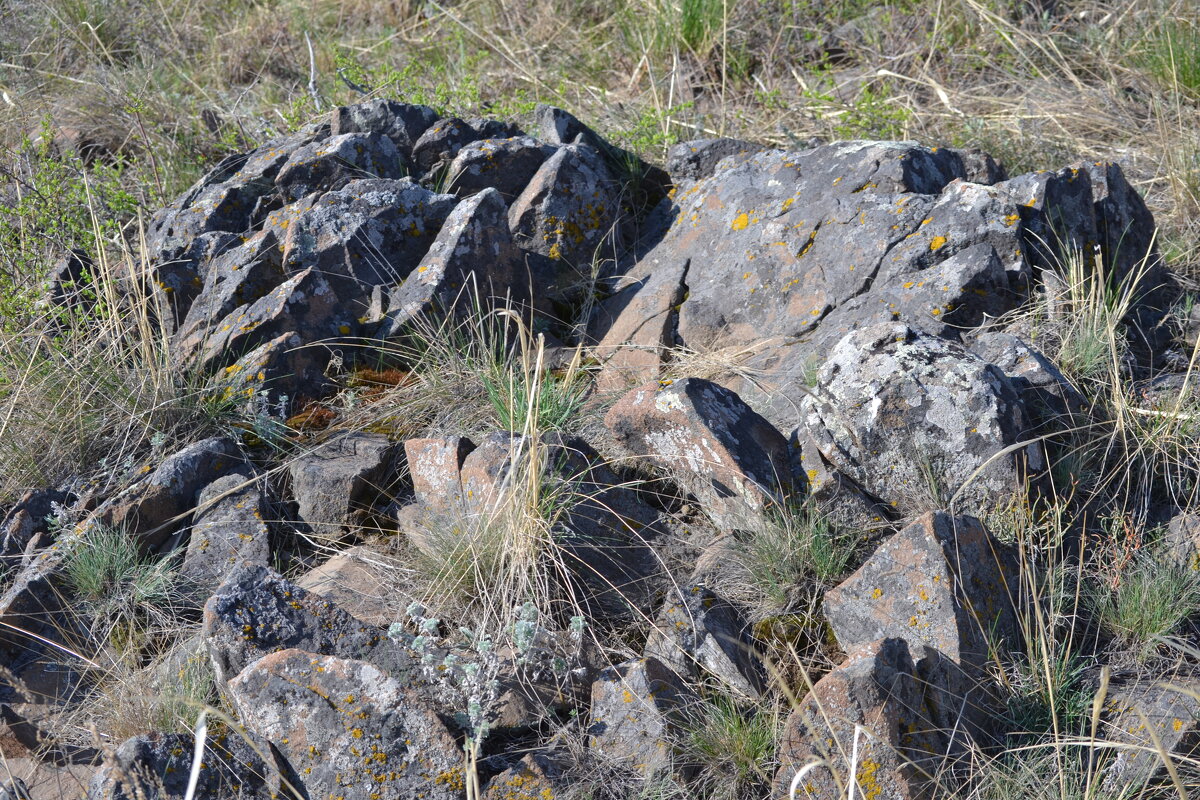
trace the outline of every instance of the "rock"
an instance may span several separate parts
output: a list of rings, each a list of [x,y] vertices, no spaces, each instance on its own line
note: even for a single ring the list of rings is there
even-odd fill
[[[338,553],[296,580],[299,587],[322,597],[368,625],[384,628],[402,617],[409,602],[395,592],[396,573],[405,567],[393,556],[373,546],[360,545]]]
[[[339,539],[355,523],[357,512],[370,509],[374,503],[391,492],[398,482],[398,471],[402,457],[402,444],[390,441],[384,434],[352,432],[342,433],[314,449],[291,460],[288,467],[292,485],[292,492],[298,504],[298,517],[317,536],[324,539]]]
[[[1087,401],[1070,383],[1057,367],[1041,352],[1016,335],[995,331],[987,331],[976,337],[969,350],[1002,371],[1020,395],[1022,403],[1037,432],[1048,432],[1056,426],[1069,426],[1071,416],[1084,411]]]
[[[22,779],[14,777],[0,784],[0,800],[32,800],[28,786]]]
[[[194,300],[204,286],[204,278],[210,260],[243,243],[241,235],[223,231],[214,231],[197,235],[173,258],[152,264],[149,275],[154,294],[159,303],[168,329],[175,329],[185,318]]]
[[[923,717],[924,699],[919,677],[905,642],[897,639],[886,639],[851,650],[845,662],[821,679],[785,722],[773,797],[786,799],[798,770],[821,758],[831,765],[811,769],[799,780],[794,797],[839,800],[847,796],[849,753],[857,749],[856,793],[862,797],[901,800],[930,797],[928,779],[921,773],[937,774],[944,741],[930,721]],[[861,726],[864,730],[855,748],[855,726]]]
[[[817,376],[817,386],[800,398],[801,435],[809,435],[824,459],[875,497],[907,512],[943,508],[955,497],[960,508],[982,509],[1005,506],[1046,465],[1038,441],[1021,448],[1012,447],[1026,437],[1027,422],[1018,392],[1002,372],[955,344],[920,333],[898,322],[871,327],[849,335],[836,345]]]
[[[937,512],[926,514],[884,542],[853,575],[824,595],[824,611],[841,647],[847,652],[878,639],[904,639],[915,654],[926,644],[972,672],[984,670],[991,652],[1008,648],[1016,652],[1021,645],[1014,604],[1020,590],[1014,553],[990,536],[976,519]]]
[[[435,321],[451,315],[464,316],[473,313],[487,313],[494,305],[508,303],[519,304],[528,291],[528,273],[520,280],[523,260],[508,231],[506,207],[497,190],[488,188],[463,201],[451,212],[429,250],[405,280],[389,292],[387,317],[379,333],[385,338],[398,336],[418,318],[424,315]]]
[[[317,655],[292,649],[268,655],[253,663],[230,683],[230,693],[239,716],[251,729],[271,742],[293,767],[307,797],[340,797],[346,800],[374,800],[382,796],[456,800],[464,789],[463,752],[437,715],[422,698],[369,663]]]
[[[238,567],[206,603],[204,611],[203,636],[219,682],[225,685],[252,662],[266,655],[292,648],[314,653],[367,661],[399,679],[405,679],[411,663],[410,655],[384,636],[383,631],[358,620],[326,599],[301,588],[267,567]]]
[[[490,780],[482,796],[484,800],[551,800],[570,790],[570,783],[566,778],[563,769],[544,753],[536,752],[524,756],[519,763],[498,774]]]
[[[96,768],[85,764],[70,764],[58,766],[30,757],[23,757],[16,754],[10,755],[5,751],[4,775],[9,778],[0,787],[9,793],[7,799],[0,791],[0,800],[59,800],[84,797]]]
[[[147,464],[142,468],[148,475],[129,489],[100,506],[92,516],[91,521],[121,530],[138,539],[140,547],[145,551],[151,551],[168,542],[176,532],[187,527],[201,490],[215,480],[242,466],[244,461],[236,443],[228,437],[213,437],[193,444],[169,456],[156,469]]]
[[[309,210],[299,213],[287,229],[283,242],[283,264],[289,274],[311,268],[320,273],[330,284],[352,322],[368,313],[370,294],[375,287],[389,287],[407,278],[430,247],[457,200],[453,196],[433,194],[410,180],[357,180],[320,197]]]
[[[621,244],[619,225],[621,210],[620,187],[599,154],[588,146],[568,145],[560,148],[542,164],[525,189],[509,209],[509,226],[516,242],[522,249],[548,258],[559,275],[556,286],[543,288],[553,294],[569,291],[571,283],[591,274],[594,261],[614,257]]]
[[[1185,513],[1172,518],[1163,537],[1163,545],[1170,559],[1179,566],[1192,571],[1200,571],[1200,515]]]
[[[688,261],[664,263],[648,258],[640,262],[631,273],[619,280],[612,295],[596,308],[589,325],[590,338],[597,343],[591,353],[605,365],[596,379],[597,390],[606,393],[626,390],[641,384],[659,379],[664,352],[675,344],[675,334],[678,306],[683,303]]]
[[[69,660],[65,660],[59,647],[69,647],[83,638],[66,606],[69,589],[62,573],[62,565],[65,555],[77,542],[77,534],[71,532],[33,558],[19,569],[0,597],[0,662],[5,668],[0,685],[0,702],[17,703],[55,703],[79,690],[81,677]]]
[[[16,568],[22,562],[24,553],[36,536],[45,535],[44,539],[39,540],[43,546],[50,544],[50,524],[48,520],[55,512],[56,507],[65,507],[74,499],[67,492],[44,488],[27,490],[6,513],[0,523],[0,575],[3,575],[5,566]]]
[[[643,653],[646,658],[655,658],[678,674],[698,681],[709,675],[721,681],[735,693],[745,698],[754,699],[760,697],[766,686],[766,671],[756,655],[756,646],[746,621],[732,604],[702,585],[694,585],[672,591],[657,618]]]
[[[710,177],[717,171],[718,164],[726,158],[733,158],[732,163],[740,163],[749,157],[766,149],[764,146],[730,138],[715,138],[686,141],[673,145],[667,153],[666,169],[673,181],[677,185]]]
[[[535,120],[538,127],[538,135],[541,140],[555,146],[561,146],[573,144],[583,144],[598,150],[603,149],[603,140],[589,127],[565,110],[545,104],[540,104],[534,109]]]
[[[753,525],[768,504],[782,501],[790,491],[791,471],[787,439],[732,392],[712,382],[693,378],[644,385],[626,394],[605,416],[605,425],[626,449],[654,466],[667,471],[686,490],[695,496],[706,513],[721,527]]]
[[[603,756],[621,760],[646,778],[671,766],[674,738],[685,723],[688,707],[700,700],[674,672],[653,657],[621,663],[605,669],[593,685],[588,745]]]
[[[1109,796],[1120,797],[1141,791],[1157,777],[1166,777],[1160,750],[1176,760],[1194,758],[1200,741],[1200,702],[1195,695],[1200,689],[1200,681],[1193,677],[1165,677],[1161,682],[1148,680],[1109,686],[1103,701],[1104,722],[1097,738],[1115,745],[1112,759],[1105,769],[1101,786]]]
[[[257,348],[285,334],[296,333],[308,344],[339,336],[347,336],[357,329],[357,320],[349,315],[355,310],[342,301],[324,275],[312,267],[299,272],[253,303],[238,307],[217,324],[212,335],[205,340],[197,356],[198,365],[206,372],[212,373],[221,368],[226,368]]]
[[[299,406],[302,399],[321,399],[333,389],[334,385],[324,374],[331,357],[330,348],[318,345],[306,345],[299,333],[287,332],[267,341],[250,351],[211,378],[209,384],[210,388],[223,399],[243,398],[248,403],[265,393],[268,404],[274,406],[282,405],[286,409]]]
[[[264,231],[253,235],[239,246],[232,246],[206,262],[204,270],[204,284],[190,306],[172,339],[171,349],[178,362],[186,364],[214,333],[215,326],[235,309],[258,300],[285,280],[279,248],[279,241],[273,232]]]
[[[844,531],[857,531],[868,536],[876,535],[890,528],[890,524],[895,515],[894,509],[870,496],[859,485],[835,468],[822,454],[815,440],[802,428],[794,432],[792,446],[794,456],[799,455],[799,465],[795,472],[806,485],[805,497],[810,506],[835,528]]]
[[[428,128],[413,146],[412,160],[418,175],[427,175],[436,168],[449,163],[465,145],[483,138],[477,131],[466,122],[458,118],[450,117],[438,121]]]
[[[461,197],[467,197],[488,188],[498,191],[505,203],[511,203],[519,196],[548,157],[555,149],[528,136],[504,139],[487,138],[467,144],[460,149],[449,167],[445,181],[445,189]]]
[[[213,481],[201,491],[193,519],[189,545],[179,574],[190,580],[207,596],[216,590],[232,570],[238,567],[268,566],[271,560],[270,535],[267,523],[272,517],[263,493],[262,480],[248,467]]]
[[[141,797],[159,800],[185,800],[193,762],[196,741],[190,734],[152,733],[129,738],[115,751],[112,761],[99,770],[92,779],[87,794],[88,800],[136,800]],[[198,800],[266,800],[280,796],[286,780],[277,764],[264,762],[263,756],[270,758],[270,748],[243,732],[217,733],[206,739],[201,770],[194,797]]]
[[[46,305],[78,311],[89,311],[95,304],[95,290],[88,288],[94,266],[86,251],[76,248],[63,255],[54,265],[48,273],[45,280],[45,293],[43,301]]]
[[[362,103],[335,108],[331,116],[331,135],[336,136],[352,133],[379,133],[388,137],[406,160],[411,156],[413,147],[423,133],[438,120],[437,115],[433,109],[427,106],[403,103],[382,99],[374,99]]]
[[[403,444],[416,499],[428,509],[435,511],[446,511],[461,501],[462,488],[460,481],[460,473],[465,459],[475,447],[474,443],[462,436],[441,438],[410,439]]]
[[[376,178],[393,179],[404,177],[407,172],[406,161],[390,138],[378,133],[347,133],[305,145],[293,151],[277,175],[275,182],[280,194],[290,203],[313,193],[339,189],[351,180]]]
[[[179,198],[152,216],[147,228],[147,252],[151,263],[157,265],[176,260],[195,239],[205,233],[220,232],[240,234],[251,228],[260,200],[275,191],[275,177],[294,151],[328,135],[328,126],[311,126],[269,142],[250,153],[232,155],[224,159]]]

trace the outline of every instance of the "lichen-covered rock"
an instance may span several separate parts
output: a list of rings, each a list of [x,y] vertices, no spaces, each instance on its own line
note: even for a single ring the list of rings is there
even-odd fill
[[[202,489],[215,480],[244,465],[244,460],[236,443],[228,437],[213,437],[193,444],[169,456],[156,467],[147,463],[142,469],[147,475],[129,489],[106,502],[91,516],[92,521],[119,529],[136,538],[143,550],[153,550],[168,541],[173,534],[187,526]]]
[[[307,210],[297,214],[287,229],[283,241],[283,264],[289,274],[311,268],[322,274],[340,299],[345,316],[356,321],[368,313],[370,293],[374,287],[389,287],[407,278],[428,250],[457,201],[453,196],[435,194],[409,180],[356,180],[335,191],[325,193]]]
[[[463,198],[489,188],[496,189],[506,203],[511,203],[520,195],[545,160],[554,152],[554,148],[527,136],[507,139],[484,139],[467,144],[460,149],[449,167],[445,181],[446,190]]]
[[[417,694],[368,663],[308,653],[292,649],[268,655],[250,665],[228,686],[236,711],[248,728],[270,741],[288,760],[307,796],[351,800],[377,800],[382,797],[422,797],[428,800],[458,800],[464,788],[463,752],[432,708]]]
[[[1200,514],[1186,513],[1177,516],[1171,520],[1163,537],[1163,544],[1170,558],[1178,565],[1193,572],[1200,571]]]
[[[695,378],[644,385],[627,393],[606,415],[605,424],[619,442],[636,456],[672,475],[685,489],[697,497],[705,511],[721,526],[753,525],[768,503],[782,501],[791,488],[791,470],[788,444],[784,436],[727,389],[709,381]]]
[[[847,336],[835,346],[817,376],[817,385],[798,401],[802,433],[810,437],[825,459],[871,494],[907,512],[943,507],[956,497],[959,508],[982,509],[1004,505],[1025,486],[1026,476],[1033,477],[1046,466],[1039,442],[1014,448],[1025,436],[1028,425],[1019,395],[1002,372],[952,342],[919,333],[901,323],[884,323]]]
[[[417,174],[426,175],[435,169],[449,163],[465,145],[483,138],[472,126],[465,121],[454,117],[439,120],[428,128],[414,144],[412,158]]]
[[[877,799],[913,800],[932,797],[928,774],[936,774],[945,741],[924,714],[924,700],[921,682],[905,642],[887,638],[852,650],[844,663],[822,678],[786,721],[780,747],[780,764],[772,797],[832,800],[847,798],[851,779],[856,783],[855,795]],[[797,782],[795,794],[788,793],[799,770],[820,759],[827,763],[807,771]],[[849,754],[858,750],[856,775],[848,775]],[[856,725],[864,729],[855,748]]]
[[[342,434],[291,460],[288,467],[294,496],[298,504],[298,517],[318,538],[339,540],[353,523],[357,512],[368,509],[379,499],[386,496],[397,484],[402,455],[402,444],[390,441],[386,435],[360,432]]]
[[[588,744],[604,756],[619,759],[637,772],[648,777],[659,771],[670,767],[675,738],[685,723],[689,708],[699,699],[679,676],[656,659],[648,658],[622,663],[605,669],[593,685]]]
[[[466,437],[454,436],[442,438],[409,439],[404,443],[407,462],[415,496],[427,508],[434,511],[446,511],[461,501],[461,490],[460,475],[465,459],[476,446]]]
[[[50,524],[47,519],[55,514],[58,507],[65,507],[72,501],[72,495],[63,491],[45,488],[27,490],[19,498],[16,503],[6,510],[0,522],[0,586],[2,586],[7,570],[18,567],[24,558],[27,549],[38,537],[41,547],[50,544]]]
[[[528,292],[528,273],[521,279],[522,256],[507,228],[507,209],[497,190],[488,188],[463,201],[451,212],[425,256],[406,278],[389,292],[387,316],[379,332],[384,338],[398,335],[423,314],[436,319],[457,311],[465,314],[478,309],[485,313],[496,303],[518,303]]]
[[[185,800],[196,750],[193,735],[174,733],[150,733],[128,739],[117,748],[111,760],[93,776],[88,788],[87,800]],[[199,777],[193,797],[197,800],[267,800],[280,797],[288,781],[287,769],[276,763],[266,743],[245,732],[233,731],[216,733],[206,739]]]
[[[223,399],[241,399],[249,403],[265,394],[268,404],[273,410],[282,406],[285,411],[294,406],[292,401],[321,398],[334,387],[324,373],[330,359],[329,348],[318,346],[307,346],[300,333],[286,332],[256,347],[210,378],[209,385],[215,394]]]
[[[298,586],[322,597],[366,624],[383,628],[402,618],[409,601],[395,591],[396,575],[406,566],[392,554],[372,545],[360,545],[338,553],[307,572],[295,581]]]
[[[1071,416],[1084,411],[1087,401],[1070,383],[1058,368],[1041,352],[1021,338],[1011,333],[988,331],[975,338],[970,347],[970,351],[1001,370],[1011,382],[1019,394],[1030,421],[1037,433],[1049,433],[1053,427],[1069,427]]]
[[[512,204],[509,211],[509,225],[518,246],[550,260],[568,282],[590,274],[594,260],[613,258],[620,245],[620,188],[600,155],[588,146],[568,145],[560,148],[542,164],[520,196]],[[544,291],[565,290],[566,286],[544,287]]]
[[[1020,646],[1014,605],[1020,590],[1016,561],[1010,550],[990,536],[976,519],[935,512],[923,516],[884,542],[853,575],[824,595],[824,611],[841,647],[847,651],[883,638],[906,640],[912,653],[928,644],[967,669],[982,670],[991,652]]]
[[[484,800],[553,800],[569,792],[572,782],[565,776],[562,767],[544,753],[535,752],[527,755],[517,764],[492,778],[487,785],[482,796]]]
[[[72,531],[19,568],[0,596],[0,661],[7,671],[0,685],[0,702],[56,703],[80,690],[82,677],[72,663],[63,659],[61,647],[69,647],[82,639],[74,618],[66,606],[69,588],[62,571],[64,558],[77,543],[77,535]]]
[[[312,267],[296,274],[256,301],[236,308],[215,325],[210,336],[205,339],[195,358],[201,368],[210,373],[229,366],[260,346],[285,334],[296,332],[309,344],[333,337],[350,335],[358,326],[352,308],[347,308],[324,275]]]
[[[301,588],[270,569],[261,567],[238,567],[206,603],[204,611],[203,636],[218,679],[223,685],[229,682],[250,663],[268,654],[291,648],[348,659],[366,660],[399,679],[405,678],[412,662],[409,654],[385,636],[382,630],[358,620],[326,599]]]
[[[331,115],[331,136],[353,133],[379,133],[389,138],[406,160],[411,156],[413,147],[423,133],[438,120],[436,112],[428,106],[403,103],[384,99],[375,99],[356,104],[335,108]]]
[[[687,141],[672,146],[667,154],[666,169],[676,185],[709,177],[715,172],[719,163],[726,158],[734,158],[738,163],[765,149],[764,146],[732,138],[714,138]]]
[[[305,145],[293,151],[274,180],[280,193],[290,203],[310,194],[339,188],[352,180],[374,178],[391,179],[404,177],[407,173],[405,159],[390,138],[377,132],[343,134]]]
[[[190,539],[180,572],[207,596],[217,589],[232,570],[238,567],[268,566],[271,560],[270,535],[267,522],[271,517],[260,478],[248,466],[212,482],[201,491],[193,518]]]
[[[723,682],[734,692],[746,698],[759,698],[766,685],[766,672],[755,651],[756,646],[746,621],[732,604],[702,585],[692,585],[671,591],[656,620],[643,652],[644,656],[656,658],[679,675],[699,679],[708,674]]]
[[[1166,772],[1160,751],[1175,760],[1194,758],[1200,745],[1200,683],[1196,677],[1164,677],[1161,682],[1147,679],[1139,682],[1110,685],[1103,701],[1104,722],[1097,738],[1116,747],[1104,771],[1102,787],[1110,796],[1119,797],[1141,790]]]

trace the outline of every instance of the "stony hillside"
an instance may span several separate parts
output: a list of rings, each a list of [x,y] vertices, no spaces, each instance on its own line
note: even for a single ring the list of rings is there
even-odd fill
[[[38,300],[47,327],[14,339],[34,364],[64,341],[80,342],[115,375],[155,376],[157,392],[135,428],[112,423],[116,452],[41,463],[55,476],[7,505],[0,534],[0,750],[8,797],[181,798],[822,798],[1186,797],[1200,788],[1200,607],[1195,316],[1158,252],[1154,217],[1116,163],[1087,161],[1015,176],[985,152],[894,141],[836,141],[783,150],[723,137],[676,144],[662,168],[610,142],[563,109],[539,105],[527,130],[507,120],[445,118],[426,106],[377,99],[335,109],[292,133],[227,158],[146,222],[123,258],[82,250],[64,254]],[[49,443],[34,425],[16,445],[36,460]],[[23,386],[54,378],[61,366],[26,370]],[[27,399],[10,420],[45,413]]]

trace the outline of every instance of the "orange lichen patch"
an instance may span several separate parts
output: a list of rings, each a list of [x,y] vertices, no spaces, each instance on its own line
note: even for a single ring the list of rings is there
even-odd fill
[[[746,229],[750,222],[749,217],[744,211],[735,217],[731,224],[731,229],[735,231],[740,231]]]
[[[931,251],[936,251],[946,244],[947,238],[943,236],[937,236],[932,239],[929,246]]]
[[[290,428],[297,431],[319,431],[327,429],[334,422],[336,415],[331,409],[318,405],[314,405],[290,417],[285,424]]]
[[[1004,219],[1005,224],[1010,227],[1016,224],[1019,220],[1019,215],[1014,213],[1014,214],[1007,215]]]

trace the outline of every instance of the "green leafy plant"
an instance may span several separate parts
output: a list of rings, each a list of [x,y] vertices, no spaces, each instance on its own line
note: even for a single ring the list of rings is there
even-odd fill
[[[763,796],[774,776],[780,719],[776,710],[767,706],[743,707],[726,695],[717,694],[687,708],[687,721],[680,748],[682,761],[695,767],[698,771],[691,783],[696,796],[712,800],[738,800]]]

